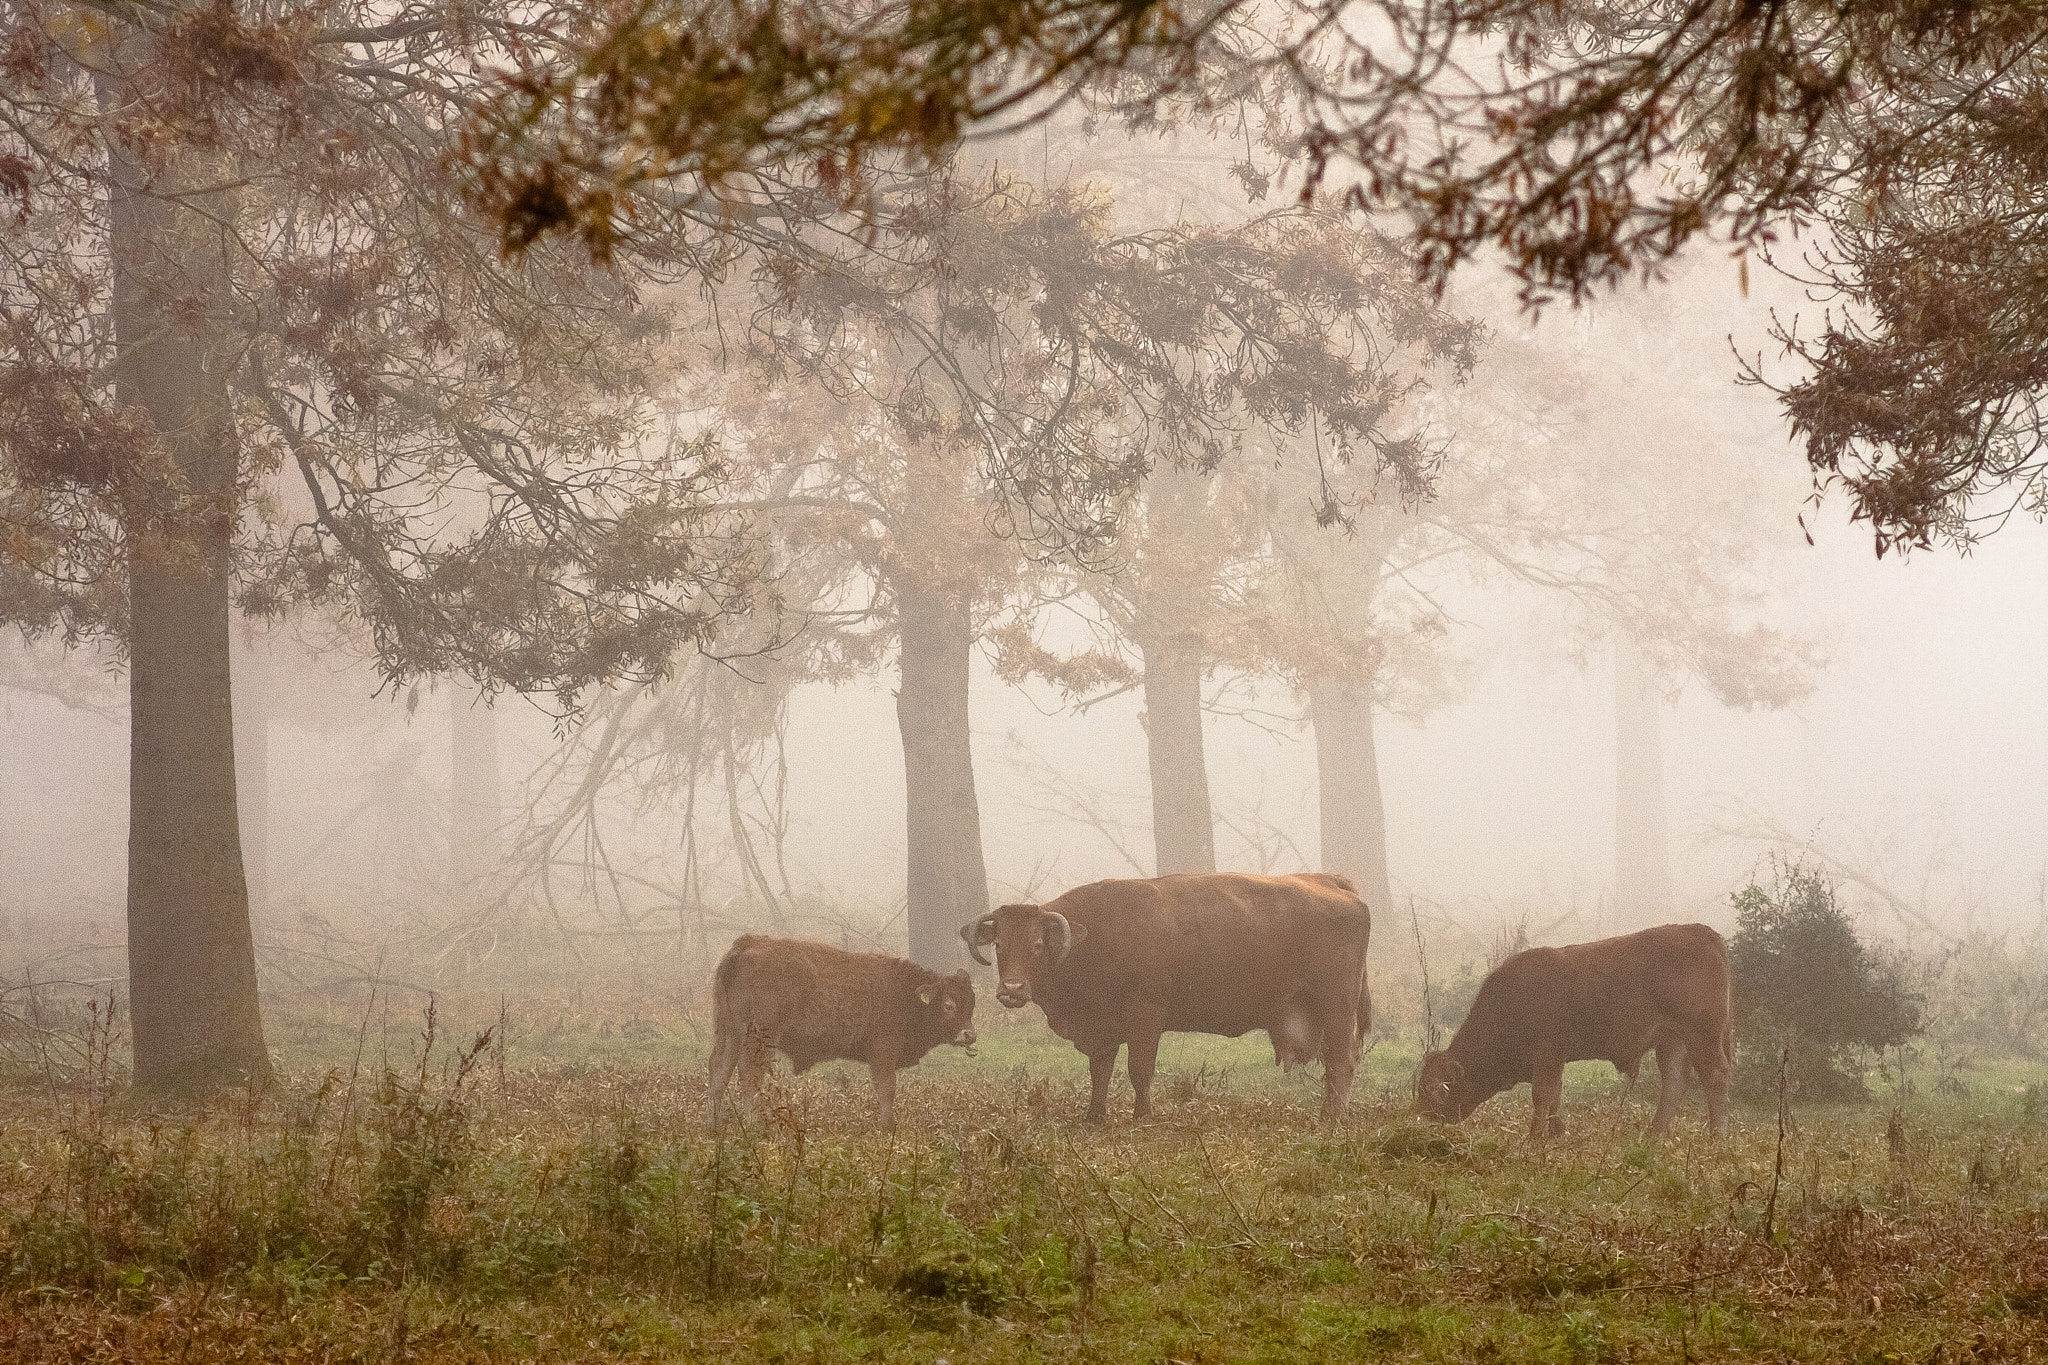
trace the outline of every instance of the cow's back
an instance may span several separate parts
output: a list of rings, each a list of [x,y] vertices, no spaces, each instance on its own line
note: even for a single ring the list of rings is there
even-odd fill
[[[1134,992],[1166,1001],[1168,1029],[1235,1035],[1272,1025],[1275,1004],[1309,987],[1341,980],[1355,991],[1363,973],[1370,914],[1345,879],[1322,873],[1269,878],[1234,874],[1184,874],[1145,880],[1099,882],[1073,890],[1047,906],[1088,927],[1089,939],[1075,951],[1064,995],[1102,1002],[1122,1000]]]
[[[1570,1059],[1606,1059],[1628,1070],[1662,1031],[1723,1037],[1727,1027],[1728,983],[1725,948],[1719,934],[1705,925],[1675,923],[1585,944],[1527,950],[1507,960],[1487,978],[1452,1046],[1461,1063],[1488,1077],[1512,1082],[1529,1079],[1529,1061],[1535,1054],[1560,1052]]]

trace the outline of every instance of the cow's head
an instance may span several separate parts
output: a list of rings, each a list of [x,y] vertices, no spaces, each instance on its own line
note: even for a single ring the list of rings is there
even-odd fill
[[[1479,1093],[1479,1087],[1467,1077],[1463,1065],[1444,1051],[1438,1050],[1424,1053],[1417,1085],[1417,1110],[1423,1116],[1445,1122],[1460,1122],[1488,1096]]]
[[[919,1042],[928,1048],[946,1042],[962,1047],[971,1047],[977,1040],[971,1024],[975,1005],[974,989],[968,974],[963,968],[950,976],[927,981],[915,988],[914,998],[918,1021]]]
[[[992,965],[982,950],[994,944],[999,984],[997,999],[1006,1007],[1019,1008],[1031,1002],[1040,974],[1057,967],[1088,936],[1086,926],[1071,923],[1065,916],[1033,904],[1005,905],[989,915],[963,926],[960,932],[971,956],[982,965]]]

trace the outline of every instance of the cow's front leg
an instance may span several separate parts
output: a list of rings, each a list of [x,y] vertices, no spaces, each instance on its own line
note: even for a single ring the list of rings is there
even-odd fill
[[[1687,1049],[1681,1040],[1670,1039],[1659,1044],[1656,1049],[1660,1078],[1659,1100],[1650,1130],[1657,1135],[1667,1135],[1682,1106],[1686,1082]]]
[[[1160,1035],[1157,1031],[1133,1036],[1128,1045],[1127,1069],[1134,1092],[1134,1116],[1141,1119],[1151,1115],[1150,1091],[1155,1072]]]
[[[1086,1119],[1092,1123],[1103,1123],[1107,1121],[1107,1099],[1120,1043],[1113,1042],[1106,1045],[1097,1044],[1096,1050],[1088,1052],[1091,1082],[1091,1099]]]
[[[1549,1137],[1563,1135],[1563,1126],[1560,1114],[1563,1072],[1563,1063],[1559,1062],[1538,1063],[1532,1078],[1532,1102],[1533,1110],[1531,1136],[1539,1140]]]
[[[893,1132],[896,1084],[896,1069],[892,1062],[877,1060],[870,1063],[871,1079],[878,1103],[878,1125],[883,1132]]]

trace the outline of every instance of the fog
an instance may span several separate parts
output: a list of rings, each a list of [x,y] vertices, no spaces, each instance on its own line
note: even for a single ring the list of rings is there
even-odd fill
[[[1532,349],[1625,354],[1634,328],[1663,326],[1677,300],[1693,323],[1664,360],[1632,377],[1638,410],[1611,414],[1626,439],[1671,443],[1681,460],[1689,425],[1741,432],[1759,477],[1743,490],[1758,531],[1760,614],[1807,637],[1824,660],[1810,695],[1781,710],[1730,710],[1696,681],[1667,677],[1660,711],[1676,916],[1727,924],[1729,896],[1773,849],[1824,856],[1883,885],[1938,922],[2010,930],[2041,924],[2048,830],[2048,533],[2023,515],[1964,554],[1947,546],[1879,559],[1836,497],[1812,505],[1799,452],[1785,441],[1768,394],[1735,386],[1731,348],[1761,353],[1766,309],[1798,307],[1796,295],[1743,295],[1727,262],[1711,259],[1644,293],[1631,285],[1584,315],[1553,309],[1535,323],[1481,285],[1457,302]],[[1457,694],[1416,720],[1383,714],[1378,735],[1394,908],[1477,930],[1511,917],[1558,941],[1641,924],[1646,914],[1615,895],[1615,685],[1609,647],[1555,591],[1449,571],[1434,584],[1460,680]],[[395,692],[318,628],[271,629],[252,658],[268,660],[268,842],[258,894],[258,927],[316,919],[392,934],[449,912],[450,683]],[[120,940],[125,857],[126,741],[120,661],[102,652],[60,658],[49,644],[18,652],[0,731],[0,919],[29,951]],[[972,687],[974,761],[992,897],[1041,898],[1088,879],[1152,873],[1142,698],[1130,690],[1081,710],[1044,684],[1007,685],[978,653]],[[870,678],[798,685],[788,701],[782,861],[799,896],[900,936],[904,883],[904,772],[889,668]],[[1221,869],[1281,872],[1318,866],[1315,769],[1300,702],[1281,686],[1221,669],[1208,680],[1205,734]],[[518,843],[524,802],[547,799],[544,762],[571,722],[513,695],[491,705],[503,779],[493,857]],[[616,800],[606,822],[604,858],[653,884],[678,885],[683,833],[673,807]],[[610,924],[618,891],[562,871],[554,913]],[[1866,885],[1844,893],[1880,934],[1926,931]],[[1432,395],[1432,422],[1455,433],[1467,391],[1445,383]],[[1711,413],[1687,408],[1704,383],[1720,395]]]

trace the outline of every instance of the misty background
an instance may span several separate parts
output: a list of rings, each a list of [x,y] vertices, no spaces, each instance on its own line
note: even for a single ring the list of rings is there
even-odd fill
[[[1651,291],[1621,290],[1584,315],[1556,309],[1536,322],[1482,291],[1449,301],[1536,355],[1568,354],[1614,378],[1601,436],[1687,472],[1704,431],[1743,454],[1708,471],[1752,517],[1760,615],[1813,646],[1812,692],[1782,709],[1734,709],[1683,676],[1656,682],[1672,882],[1669,908],[1634,903],[1616,890],[1616,680],[1612,642],[1578,615],[1568,594],[1455,565],[1419,570],[1442,614],[1454,681],[1421,717],[1382,714],[1377,727],[1394,906],[1377,906],[1376,959],[1396,950],[1407,915],[1482,937],[1512,920],[1540,941],[1574,941],[1674,917],[1729,925],[1728,897],[1773,849],[1811,855],[1852,876],[1842,895],[1879,936],[2037,931],[2043,924],[2048,815],[2048,534],[2024,517],[1965,554],[1946,547],[1878,560],[1836,497],[1815,507],[1767,392],[1734,386],[1735,350],[1758,353],[1767,309],[1799,306],[1783,282],[1761,279],[1746,293],[1732,263],[1708,256]],[[239,634],[235,699],[244,825],[259,946],[312,922],[367,943],[485,919],[584,934],[707,937],[714,952],[738,922],[787,923],[786,907],[760,906],[700,830],[700,889],[684,887],[685,826],[673,802],[604,797],[601,842],[556,854],[545,897],[513,853],[566,778],[550,761],[574,726],[516,694],[485,701],[455,680],[394,691],[336,634],[314,621]],[[128,734],[119,659],[12,644],[0,694],[0,926],[21,959],[122,940]],[[1143,699],[1132,690],[1078,709],[1048,685],[997,678],[984,649],[973,675],[974,756],[992,898],[1042,898],[1098,877],[1152,875]],[[903,772],[890,669],[875,675],[795,686],[783,722],[778,885],[900,950],[904,891]],[[1206,681],[1205,737],[1221,870],[1282,872],[1319,865],[1315,755],[1298,700],[1274,682],[1221,668]],[[1431,421],[1455,443],[1478,382],[1433,391]],[[1677,306],[1691,323],[1646,355],[1640,340]],[[756,660],[729,665],[744,689]]]

